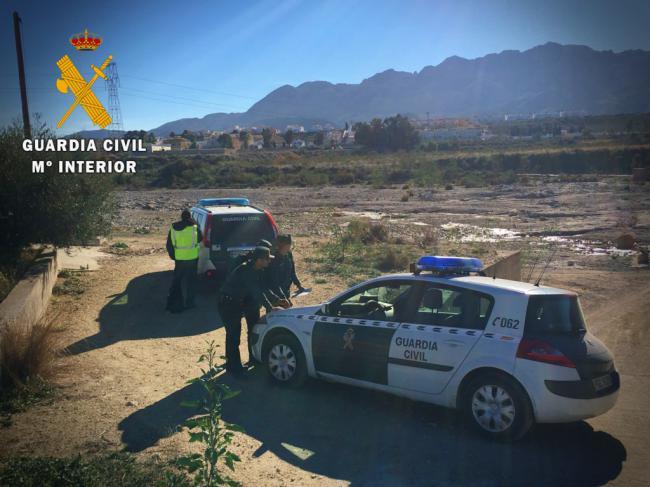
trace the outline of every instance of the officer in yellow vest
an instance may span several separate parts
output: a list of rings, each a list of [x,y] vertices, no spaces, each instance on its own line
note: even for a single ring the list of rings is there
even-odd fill
[[[181,212],[181,220],[172,224],[169,232],[166,246],[169,255],[175,262],[175,266],[167,306],[168,311],[179,312],[185,309],[195,307],[194,300],[197,276],[197,269],[199,254],[199,245],[202,239],[202,234],[197,224],[192,217],[190,211],[186,209]]]

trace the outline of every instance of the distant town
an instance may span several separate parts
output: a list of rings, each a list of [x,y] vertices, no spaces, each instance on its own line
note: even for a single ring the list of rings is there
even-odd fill
[[[590,116],[561,112],[556,114],[507,114],[498,119],[444,118],[419,118],[403,117],[416,135],[414,139],[417,145],[428,147],[451,142],[512,141],[530,141],[551,139],[568,140],[627,134],[646,134],[650,128],[650,115],[612,115]],[[151,153],[176,152],[210,154],[225,154],[242,151],[304,150],[350,150],[364,146],[364,141],[359,139],[357,132],[361,125],[371,126],[376,120],[365,123],[348,122],[342,127],[336,127],[332,124],[305,126],[292,123],[283,127],[246,127],[235,125],[230,131],[211,130],[172,132],[164,136],[157,136],[153,133],[142,130],[113,133],[109,131],[102,131],[101,137],[93,133],[92,138],[118,137],[143,139],[145,148]],[[74,136],[84,136],[83,132]]]

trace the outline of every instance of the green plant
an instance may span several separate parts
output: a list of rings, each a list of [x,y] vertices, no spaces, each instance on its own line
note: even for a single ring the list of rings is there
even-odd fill
[[[68,271],[66,274],[69,277],[65,278],[63,282],[54,286],[53,291],[54,295],[79,295],[85,293],[85,286],[81,279],[76,275]]]
[[[379,257],[376,263],[376,268],[381,271],[385,272],[398,270],[405,271],[408,267],[410,260],[407,255],[392,248],[387,248]]]
[[[126,242],[119,241],[114,243],[109,246],[113,249],[128,249],[128,244],[124,243]]]
[[[199,357],[198,363],[206,363],[208,368],[201,368],[202,375],[187,382],[191,384],[199,384],[203,390],[203,396],[200,400],[182,402],[183,406],[195,409],[199,408],[203,413],[187,420],[182,424],[189,432],[191,442],[201,442],[205,447],[202,454],[198,453],[186,455],[177,459],[174,464],[182,470],[194,475],[194,485],[209,487],[219,485],[240,485],[219,470],[219,464],[221,460],[230,470],[234,471],[236,462],[242,461],[237,455],[229,450],[234,433],[244,431],[240,426],[225,422],[222,418],[222,407],[223,401],[236,396],[241,391],[233,391],[229,386],[218,382],[217,374],[224,370],[224,366],[216,364],[217,354],[215,345],[213,341],[208,343],[207,352]]]
[[[53,378],[60,369],[60,357],[62,349],[61,336],[61,328],[56,326],[54,318],[47,320],[43,320],[32,327],[27,327],[20,323],[3,327],[0,336],[0,377],[2,381],[0,387],[0,415],[3,423],[7,424],[12,414],[22,411],[32,405],[52,397],[55,390],[49,380]]]
[[[137,461],[134,455],[122,452],[86,458],[79,456],[63,458],[41,457],[27,457],[11,458],[0,467],[0,485],[19,487],[54,486],[109,487],[115,486],[126,487],[167,487],[171,486],[180,487],[189,485],[185,478],[156,457],[148,458],[142,461]]]

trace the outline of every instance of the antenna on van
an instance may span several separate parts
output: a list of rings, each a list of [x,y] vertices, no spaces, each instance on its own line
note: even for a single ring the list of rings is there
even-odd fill
[[[537,251],[535,260],[533,262],[526,280],[526,282],[530,282],[532,276],[534,272],[536,266],[540,259],[542,253],[541,249]]]
[[[535,281],[535,286],[539,286],[539,285],[544,274],[553,259],[553,258],[557,251],[557,245],[553,250],[549,257],[536,282]]]

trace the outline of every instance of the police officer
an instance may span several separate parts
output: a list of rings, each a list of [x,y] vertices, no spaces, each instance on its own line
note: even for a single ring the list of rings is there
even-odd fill
[[[292,284],[296,285],[299,293],[305,290],[297,276],[293,256],[291,251],[292,243],[292,239],[291,235],[279,235],[276,242],[276,247],[275,258],[269,268],[271,288],[278,296],[289,299],[290,295],[290,289]]]
[[[239,351],[241,332],[241,320],[246,309],[255,307],[259,310],[260,306],[264,306],[267,312],[290,306],[286,300],[278,301],[279,306],[275,307],[267,295],[267,289],[264,279],[264,269],[268,267],[273,257],[267,247],[258,246],[253,251],[251,259],[241,264],[231,272],[222,287],[219,305],[219,311],[226,329],[226,370],[236,376],[241,376],[244,370]]]
[[[252,329],[256,325],[260,318],[260,305],[246,300],[244,303],[244,315],[247,327],[247,342],[249,357],[246,367],[254,365],[252,350]],[[277,302],[281,299],[271,288],[268,267],[262,269],[262,281],[265,285],[266,289],[265,293],[271,302]],[[252,259],[254,251],[250,251],[233,259],[233,269],[242,264]],[[265,247],[271,250],[273,245],[267,240],[261,239],[256,244],[257,247]]]
[[[254,251],[252,250],[248,252],[240,255],[233,259],[232,260],[232,268],[231,270],[235,268],[245,262],[251,259]],[[265,247],[270,250],[272,249],[272,245],[268,240],[262,239],[256,243],[256,247]]]
[[[188,209],[184,209],[181,214],[181,220],[172,224],[168,234],[166,246],[169,255],[175,262],[173,277],[167,307],[169,311],[178,312],[185,308],[194,307],[194,301],[199,253],[199,244],[202,238],[201,232]],[[183,284],[186,289],[183,293]],[[183,295],[185,298],[183,303]]]

